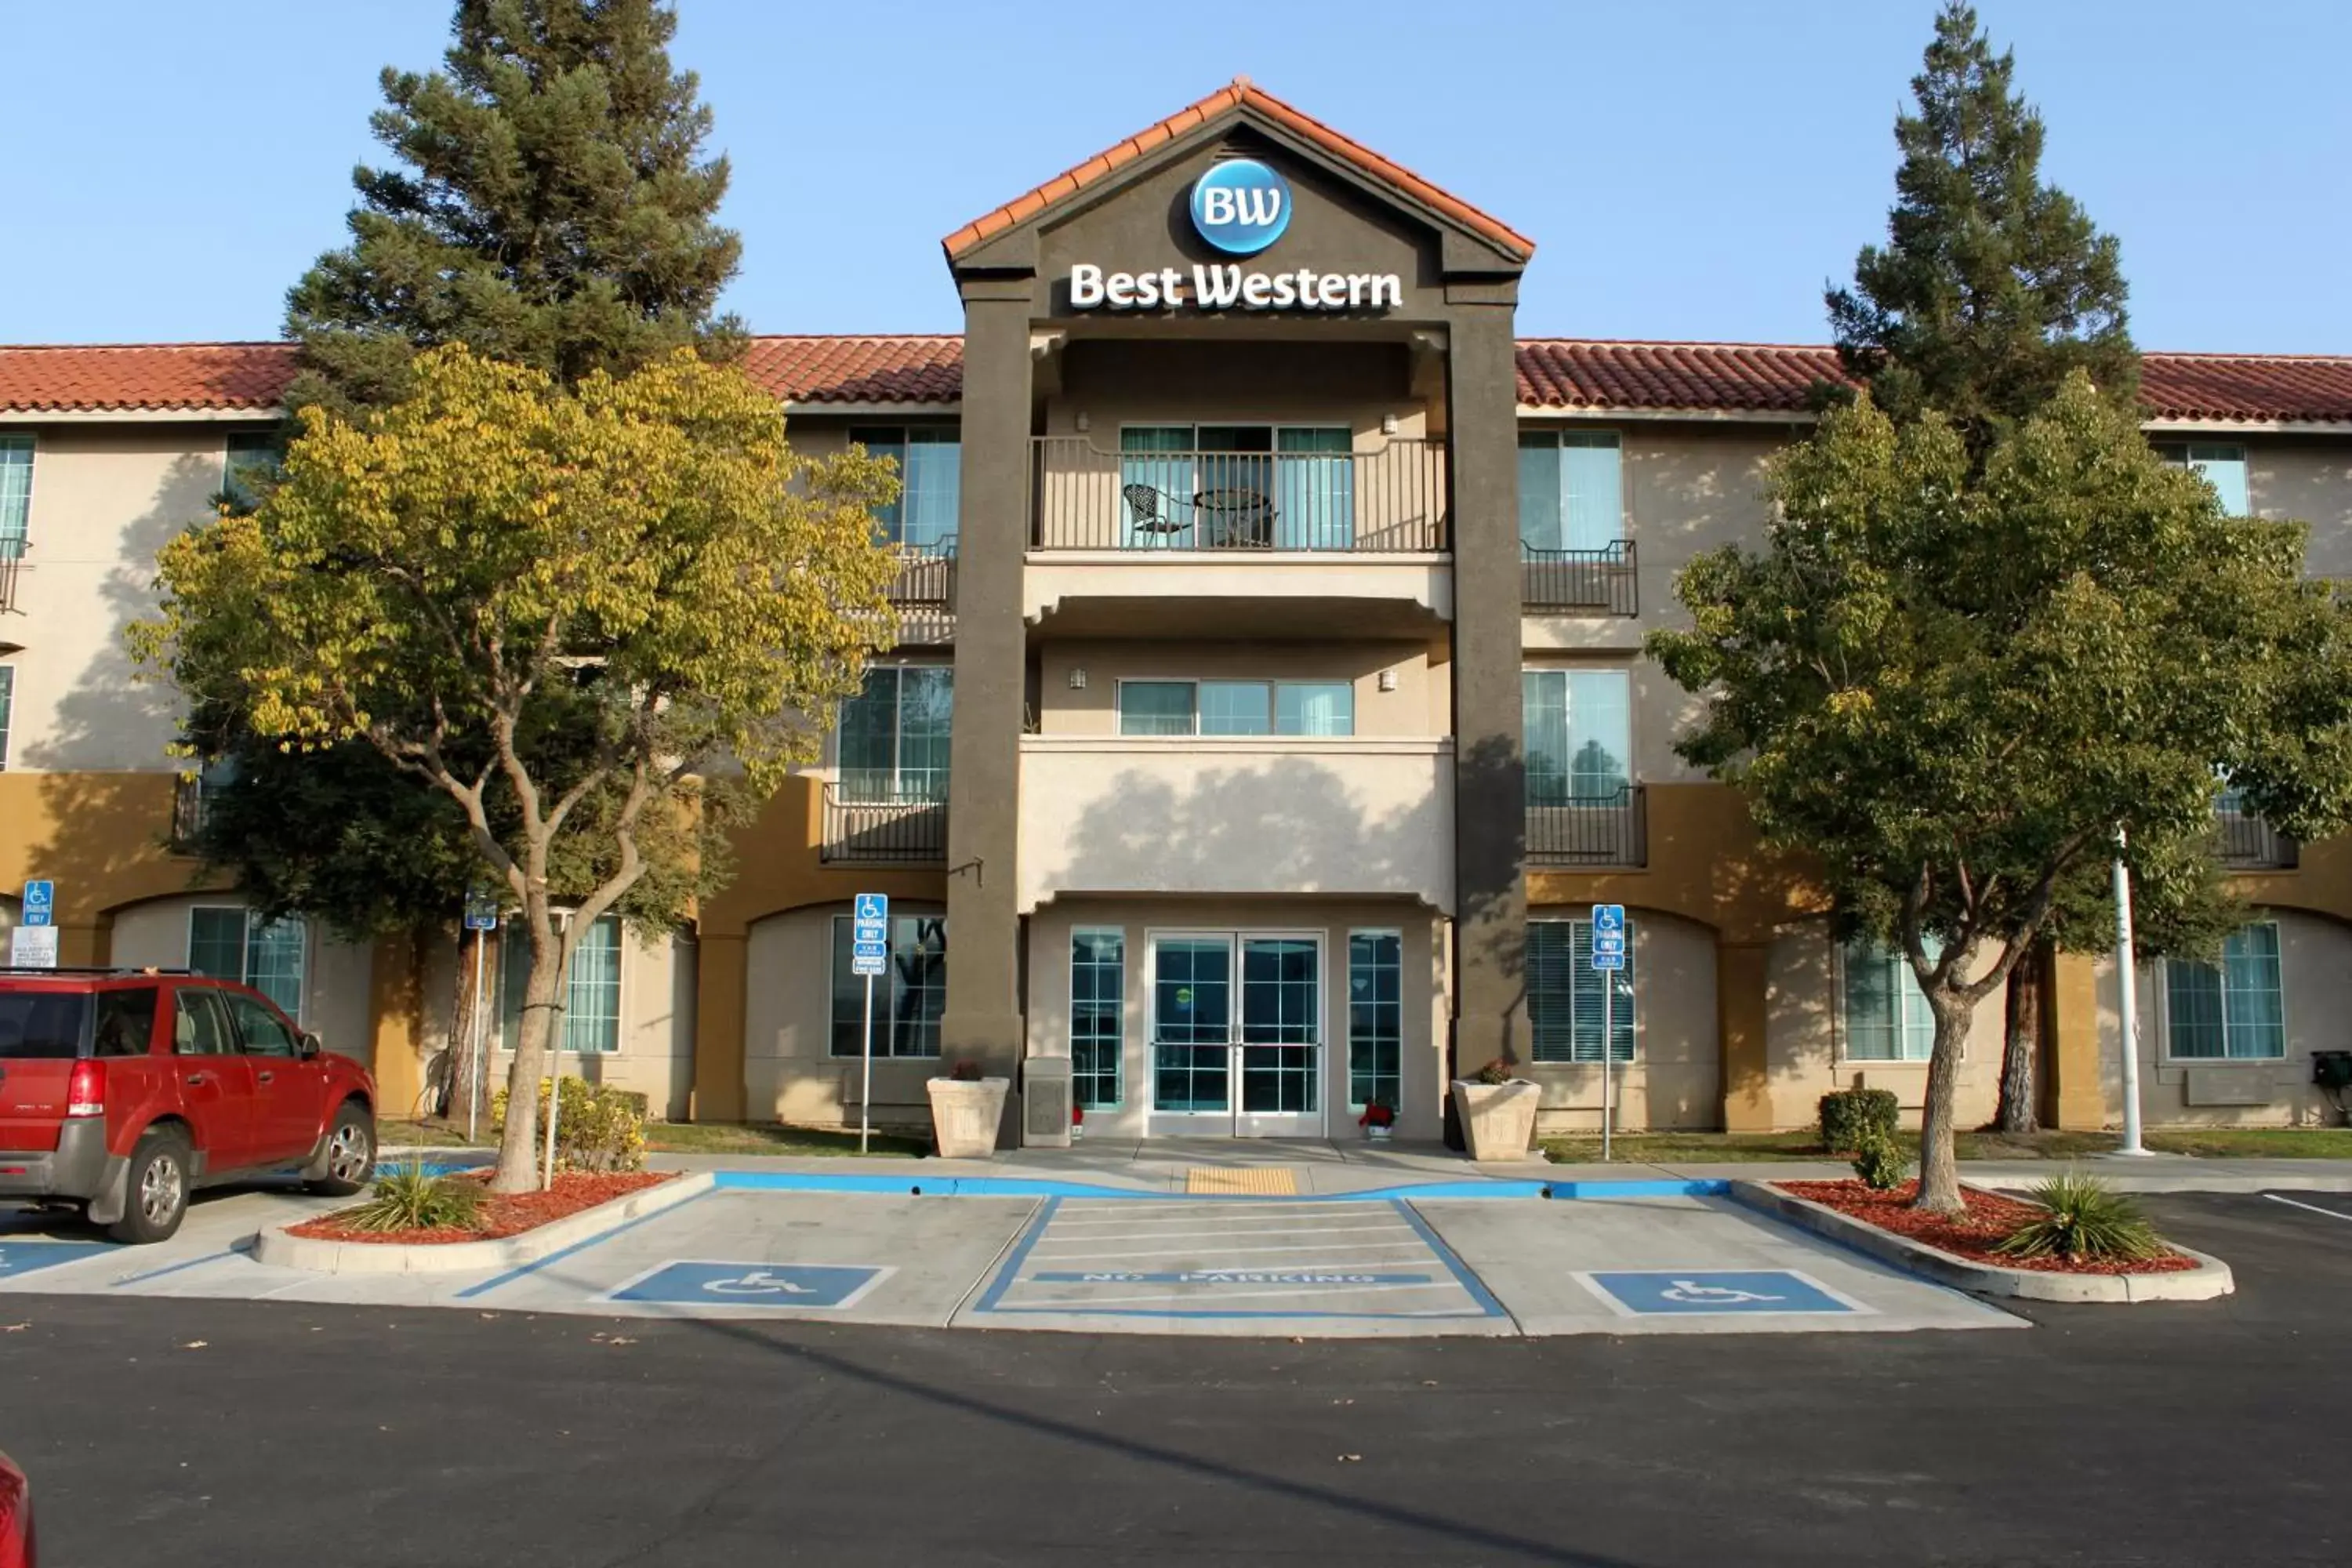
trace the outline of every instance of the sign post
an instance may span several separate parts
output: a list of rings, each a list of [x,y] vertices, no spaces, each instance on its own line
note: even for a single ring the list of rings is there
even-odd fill
[[[1612,1161],[1614,1111],[1613,999],[1617,973],[1623,968],[1625,960],[1625,919],[1623,906],[1617,904],[1597,904],[1591,907],[1591,965],[1601,979],[1603,1003],[1601,1055],[1602,1069],[1602,1162]]]
[[[11,931],[9,963],[14,967],[52,969],[58,965],[58,933],[54,924],[54,882],[47,879],[29,879],[23,885],[20,923]]]
[[[467,1086],[468,1143],[477,1137],[478,1113],[485,1083],[488,1035],[485,990],[487,934],[497,930],[499,910],[496,899],[488,889],[478,887],[468,889],[463,917],[465,929],[475,933],[474,999],[471,1013],[470,1044],[471,1068]]]
[[[874,980],[886,973],[887,959],[888,900],[886,894],[860,892],[855,896],[853,928],[853,976],[862,977],[865,983],[862,1036],[862,1082],[860,1106],[859,1152],[862,1156],[869,1151],[870,1129],[873,1005]]]

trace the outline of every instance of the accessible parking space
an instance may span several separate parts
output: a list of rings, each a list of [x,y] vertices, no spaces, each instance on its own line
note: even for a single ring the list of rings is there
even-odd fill
[[[1436,1233],[1482,1280],[1527,1334],[1871,1331],[2026,1326],[2022,1320],[1964,1295],[1878,1265],[1718,1198],[1664,1197],[1539,1202],[1429,1201],[1417,1205]]]
[[[102,1230],[67,1212],[0,1208],[0,1290],[59,1294],[96,1291],[169,1292],[171,1283],[194,1281],[221,1266],[240,1262],[260,1227],[326,1212],[352,1201],[311,1196],[289,1182],[212,1189],[194,1195],[179,1232],[168,1242],[141,1247],[123,1246],[108,1239]],[[250,1295],[254,1290],[241,1287],[223,1293]]]
[[[1192,1201],[1050,1198],[983,1291],[956,1320],[963,1325],[1181,1334],[1509,1334],[1511,1321],[1488,1291],[1406,1203],[1393,1199],[1283,1201],[1253,1199]]]

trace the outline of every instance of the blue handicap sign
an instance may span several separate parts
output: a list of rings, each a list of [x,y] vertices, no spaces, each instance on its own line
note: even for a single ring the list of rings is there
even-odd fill
[[[1603,933],[1622,933],[1625,924],[1624,907],[1621,904],[1596,904],[1591,907],[1591,922],[1596,937]]]
[[[98,1241],[31,1241],[27,1242],[0,1242],[0,1280],[114,1250],[113,1244]]]
[[[888,899],[887,895],[876,893],[859,893],[855,896],[854,919],[860,923],[887,921]]]
[[[47,927],[53,922],[54,899],[54,882],[48,879],[26,880],[23,887],[21,904],[21,924],[32,927]]]
[[[696,1261],[677,1261],[665,1264],[622,1285],[604,1299],[610,1301],[688,1306],[748,1306],[787,1310],[839,1309],[851,1306],[890,1269],[879,1267]]]
[[[1595,1271],[1585,1277],[1625,1312],[1637,1315],[1679,1315],[1717,1313],[1853,1313],[1857,1307],[1791,1271],[1648,1270],[1644,1271]]]

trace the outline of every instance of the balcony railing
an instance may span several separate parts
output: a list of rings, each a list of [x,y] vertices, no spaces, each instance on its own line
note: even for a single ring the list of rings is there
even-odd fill
[[[190,853],[205,827],[210,799],[202,776],[182,775],[175,780],[169,842],[173,851]]]
[[[955,580],[956,539],[951,534],[932,544],[896,546],[901,566],[887,593],[893,605],[907,607],[952,609]]]
[[[2223,865],[2235,869],[2293,869],[2299,864],[2299,847],[2294,840],[2284,837],[2259,816],[2225,801],[2216,810],[2216,835]]]
[[[23,539],[0,537],[0,615],[16,610],[16,590],[26,543]]]
[[[1345,452],[1103,451],[1084,436],[1034,438],[1032,484],[1034,546],[1040,550],[1301,552],[1366,554],[1433,553],[1450,549],[1444,443],[1414,438],[1391,438],[1377,450]]]
[[[1606,794],[1530,801],[1527,812],[1527,862],[1533,867],[1642,867],[1646,865],[1646,810],[1643,786],[1629,784]]]
[[[828,784],[824,791],[820,860],[828,864],[929,864],[944,862],[947,840],[947,804],[942,800],[926,798],[847,799],[839,784]]]
[[[1601,549],[1553,550],[1523,546],[1523,606],[1528,609],[1596,613],[1631,617],[1639,614],[1635,545],[1631,542],[1621,542]]]

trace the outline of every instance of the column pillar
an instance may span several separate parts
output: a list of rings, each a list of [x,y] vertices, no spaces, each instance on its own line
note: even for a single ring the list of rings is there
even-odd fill
[[[695,1121],[723,1122],[742,1121],[746,1118],[747,938],[743,932],[704,932],[698,934],[693,1074],[688,1113]]]
[[[2037,1086],[2040,1114],[2045,1124],[2062,1131],[2098,1131],[2106,1124],[2106,1098],[2103,1088],[2096,960],[2089,954],[2056,953],[2044,995],[2046,1048]]]
[[[941,1036],[942,1058],[976,1059],[991,1076],[1014,1076],[1023,1047],[1016,861],[1026,634],[1022,604],[1024,560],[1027,541],[1031,421],[1030,278],[966,280],[959,531],[947,887],[949,960]]]
[[[1521,728],[1521,579],[1517,479],[1516,356],[1509,292],[1500,289],[1493,302],[1457,306],[1451,327],[1449,376],[1454,622],[1453,668],[1455,745],[1456,1007],[1452,1071],[1465,1077],[1497,1058],[1524,1061],[1528,1054],[1525,996],[1526,889],[1523,858],[1526,815]]]
[[[1759,1132],[1773,1131],[1773,1113],[1769,1089],[1769,943],[1735,942],[1717,936],[1717,975],[1721,1088],[1727,1132]]]

